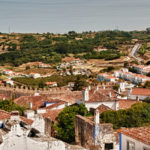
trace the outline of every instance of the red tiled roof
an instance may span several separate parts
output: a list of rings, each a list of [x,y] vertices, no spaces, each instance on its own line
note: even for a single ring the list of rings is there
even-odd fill
[[[61,100],[57,100],[56,103],[55,103],[51,105],[46,107],[46,109],[51,109],[59,106],[63,104],[66,104],[67,102]]]
[[[107,106],[103,104],[100,105],[100,106],[95,109],[98,109],[100,114],[104,112],[104,111],[111,110],[113,110]]]
[[[2,110],[0,110],[0,120],[5,120],[10,119],[11,115],[9,112]]]
[[[49,85],[58,84],[55,82],[47,82],[44,84]]]
[[[63,109],[58,109],[60,110],[48,110],[47,113],[42,114],[43,117],[45,118],[49,118],[51,121],[55,121],[56,118],[62,110]]]
[[[97,89],[93,89],[89,91],[89,100],[85,102],[87,103],[96,102],[105,102],[103,101],[107,102],[114,101],[116,100],[116,96],[117,96],[114,90],[112,89],[103,89],[95,90]],[[109,95],[111,92],[111,98]]]
[[[62,61],[69,62],[70,62],[74,60],[81,60],[78,58],[70,57],[66,57],[62,59],[64,60]]]
[[[11,113],[3,110],[0,110],[0,120],[9,120],[11,117]],[[20,119],[27,124],[31,125],[33,122],[33,120],[25,118],[26,117],[20,116]]]
[[[53,98],[62,100],[70,103],[73,104],[76,102],[76,99],[80,100],[81,98],[82,100],[82,92],[80,91],[66,91],[66,92],[60,95],[61,94],[57,95],[54,95],[52,96]]]
[[[122,128],[116,131],[118,131],[118,132],[130,137],[136,140],[146,144],[149,145],[150,145],[150,126],[146,127],[142,127],[132,128]]]
[[[111,76],[106,76],[106,78],[115,79],[117,79],[117,77]]]
[[[119,109],[126,109],[131,108],[132,105],[136,103],[138,103],[138,101],[134,100],[123,100],[119,99],[118,102],[119,100]]]
[[[0,101],[4,99],[8,99],[6,100],[10,99],[4,94],[0,94]]]
[[[27,124],[30,125],[33,123],[33,120],[25,118],[25,117],[20,116],[20,119]]]
[[[141,95],[150,96],[150,89],[142,88],[133,88],[131,94],[132,95]]]
[[[33,106],[32,109],[35,110],[41,107],[41,105],[42,107],[45,101],[48,102],[54,100],[52,99],[47,97],[41,96],[22,96],[14,100],[15,103],[22,106],[29,107],[30,105],[30,103],[31,101]]]

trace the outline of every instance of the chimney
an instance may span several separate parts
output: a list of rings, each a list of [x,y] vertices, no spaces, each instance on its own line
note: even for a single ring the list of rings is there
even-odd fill
[[[38,91],[37,93],[34,93],[34,96],[39,96],[40,95]]]
[[[89,92],[91,90],[91,86],[89,84],[88,88]]]
[[[109,92],[109,96],[111,99],[112,95],[111,92]]]
[[[132,92],[132,88],[131,87],[128,91],[128,95],[126,96],[130,97]]]
[[[99,89],[98,84],[96,87],[97,92]]]
[[[120,84],[119,82],[120,89],[123,91],[125,91],[125,84],[126,83],[122,82]]]
[[[28,110],[24,111],[24,116],[26,116],[26,118],[31,119],[33,119],[35,114],[36,113],[32,110]]]
[[[82,100],[84,101],[88,101],[89,99],[89,91],[86,87],[86,89],[82,91]]]
[[[33,106],[32,102],[29,103],[30,106],[29,106],[31,110]]]
[[[99,124],[100,123],[99,119],[100,120],[99,116],[100,118],[99,111],[97,108],[94,113],[94,120],[95,124]]]
[[[11,118],[9,119],[14,120],[19,120],[20,119],[19,112],[20,111],[12,111],[11,114]]]
[[[118,94],[120,94],[121,90],[122,89],[118,88]]]
[[[137,96],[136,99],[137,101],[141,101],[139,99],[139,96]]]

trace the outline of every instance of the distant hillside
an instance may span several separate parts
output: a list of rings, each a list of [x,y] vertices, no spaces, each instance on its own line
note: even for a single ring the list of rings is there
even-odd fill
[[[19,34],[15,33],[9,34],[5,34],[1,33],[0,36],[0,64],[4,65],[6,63],[11,65],[18,66],[24,63],[31,62],[40,61],[46,63],[56,63],[61,61],[63,57],[67,56],[72,53],[75,57],[78,57],[88,59],[103,59],[107,60],[119,58],[122,55],[128,55],[129,48],[137,41],[143,43],[150,41],[150,34],[145,31],[135,31],[131,32],[117,31],[90,32],[76,33],[75,31],[71,31],[66,34],[54,34],[50,33],[36,34]],[[105,49],[105,51],[101,51],[101,49]]]

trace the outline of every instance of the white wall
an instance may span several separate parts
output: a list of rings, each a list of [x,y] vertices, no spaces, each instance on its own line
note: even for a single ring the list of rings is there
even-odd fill
[[[6,134],[4,138],[3,136],[4,141],[1,145],[0,143],[0,150],[71,150],[70,145],[67,145],[63,142],[59,140],[53,139],[55,138],[51,139],[46,140],[48,141],[41,139],[39,139],[35,140],[26,136],[19,136],[21,137],[11,134],[7,134],[7,136]],[[80,150],[85,150],[81,148]]]
[[[142,100],[143,100],[148,97],[148,96],[137,95],[132,95],[128,96],[128,99],[131,99],[136,100],[137,99],[137,96],[138,96],[139,99]]]
[[[32,128],[34,128],[41,132],[41,134],[43,134],[44,136],[45,130],[45,121],[42,116],[37,115],[35,118],[35,119],[32,125]]]
[[[100,150],[105,150],[105,143],[113,143],[113,150],[119,150],[119,143],[118,143],[114,140],[115,138],[116,137],[112,134],[108,134],[106,135],[105,135],[101,137],[101,141],[100,142],[102,143],[101,147],[102,145],[102,149]]]
[[[130,141],[135,143],[135,150],[145,150],[142,148],[149,148],[150,150],[150,144],[149,146],[141,142],[127,136],[122,134],[122,140],[121,145],[122,143],[122,149],[120,150],[127,150],[127,141]]]
[[[62,109],[66,107],[67,105],[68,104],[64,104],[60,105],[56,107],[52,108],[52,110],[57,109]]]
[[[41,114],[46,113],[46,109],[37,109],[37,114]]]
[[[87,109],[90,110],[90,108],[96,108],[99,107],[101,104],[103,104],[109,107],[109,108],[111,108],[111,109],[116,110],[116,107],[118,106],[118,103],[115,102],[114,100],[113,102],[92,102],[90,103],[88,102],[88,103],[85,103],[85,105]],[[116,106],[117,105],[117,106]]]

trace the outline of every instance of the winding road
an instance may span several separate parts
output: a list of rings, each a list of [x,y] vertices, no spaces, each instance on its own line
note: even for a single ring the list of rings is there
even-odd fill
[[[137,44],[139,43],[135,44],[135,46],[131,49],[130,54],[130,56],[134,58],[138,61],[140,62],[143,61],[141,58],[137,57],[137,54],[140,49],[142,45],[143,44]]]

